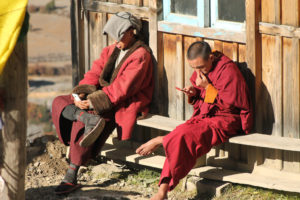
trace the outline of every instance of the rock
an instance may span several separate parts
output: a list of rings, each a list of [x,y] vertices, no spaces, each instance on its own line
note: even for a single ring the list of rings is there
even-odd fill
[[[34,167],[38,167],[40,164],[40,162],[36,162],[35,164],[34,162]]]

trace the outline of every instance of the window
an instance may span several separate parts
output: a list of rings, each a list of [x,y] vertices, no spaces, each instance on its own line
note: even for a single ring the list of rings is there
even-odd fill
[[[240,30],[244,29],[245,15],[245,0],[211,0],[211,27],[222,28]]]
[[[209,7],[205,7],[205,5],[208,5],[209,0],[163,0],[164,9],[164,20],[168,21],[173,22],[190,25],[203,27],[208,25],[207,21],[203,19],[207,19],[203,16],[209,13]]]
[[[245,12],[245,0],[163,0],[164,14],[164,20],[177,23],[190,25],[202,27],[210,27],[208,26],[219,28],[235,30],[244,30]]]

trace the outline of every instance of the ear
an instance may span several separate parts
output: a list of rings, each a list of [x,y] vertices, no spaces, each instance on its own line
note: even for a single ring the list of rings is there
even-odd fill
[[[214,56],[213,54],[210,54],[209,57],[210,60],[213,60]]]

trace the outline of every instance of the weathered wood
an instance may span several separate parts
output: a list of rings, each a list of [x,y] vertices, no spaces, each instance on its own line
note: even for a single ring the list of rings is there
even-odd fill
[[[296,26],[300,25],[299,24],[299,16],[300,18],[299,14],[300,14],[299,10],[299,6],[300,6],[299,0],[280,0],[282,1],[281,6],[282,6],[281,9],[282,13],[281,14],[281,24]]]
[[[260,22],[259,25],[259,32],[263,34],[273,35],[287,37],[300,38],[300,28],[296,27],[298,26],[283,25],[279,25],[268,23]]]
[[[24,187],[25,183],[26,153],[25,148],[27,124],[27,78],[27,38],[24,38],[24,42],[18,42],[8,60],[0,78],[0,87],[4,94],[0,97],[4,100],[4,109],[2,113],[2,118],[4,122],[4,126],[1,134],[0,135],[0,150],[1,148],[0,157],[1,175],[5,182],[4,190],[1,195],[1,199],[6,200],[18,200],[25,199]]]
[[[294,192],[300,192],[299,174],[287,173],[282,173],[274,171],[270,171],[270,169],[261,170],[255,173],[238,172],[236,171],[219,168],[215,167],[207,166],[193,169],[189,174],[192,175],[196,175],[205,178],[215,180],[226,181],[239,184],[243,184],[272,189],[283,191]]]
[[[268,121],[263,122],[262,126],[268,126],[268,124],[272,123],[272,135],[278,136],[282,136],[283,132],[283,123],[282,112],[283,114],[282,105],[282,63],[282,40],[280,36],[272,36],[262,35],[262,53],[263,51],[262,60],[262,64],[263,68],[262,75],[262,79],[265,85],[267,90],[264,92],[269,92],[270,94],[272,105],[272,109],[266,111],[268,116],[274,116],[274,122]],[[265,150],[264,152],[266,158],[264,163],[266,166],[268,165],[273,168],[281,169],[282,167],[281,157],[282,153],[278,151],[272,152],[267,152],[270,150]],[[265,106],[267,108],[269,101],[260,101],[261,106]]]
[[[72,61],[72,83],[73,87],[77,85],[80,79],[79,74],[79,44],[78,25],[78,1],[74,0],[71,0],[70,11],[71,37],[71,41]]]
[[[105,2],[90,0],[85,0],[84,3],[84,8],[87,10],[95,12],[108,13],[115,13],[123,11],[129,12],[136,16],[147,18],[149,17],[149,12],[151,15],[151,11],[149,8],[145,7],[141,7],[133,5],[123,4],[109,2]]]
[[[183,41],[183,36],[181,35],[176,35],[176,64],[174,67],[178,69],[174,71],[176,71],[177,72],[173,78],[175,79],[175,86],[181,88],[182,88],[185,86],[184,81],[184,60]],[[177,92],[175,97],[176,99],[177,104],[176,105],[177,119],[182,120],[185,118],[185,106],[184,102],[185,94],[182,92],[174,90]]]
[[[103,28],[103,24],[102,19],[103,21],[103,17],[102,13],[89,12],[89,40],[90,38],[89,47],[89,51],[90,51],[89,55],[90,59],[89,58],[90,64],[90,65],[97,59],[99,58],[102,50],[105,46],[103,44],[103,37],[101,37]]]
[[[149,45],[152,50],[154,56],[157,60],[158,54],[158,48],[157,50],[158,44],[157,36],[158,32],[158,27],[157,23],[158,19],[157,15],[158,9],[158,1],[156,0],[149,0],[149,10],[152,12],[149,12]]]
[[[123,4],[135,5],[140,7],[143,6],[143,0],[123,0]]]
[[[192,74],[194,71],[189,64],[187,58],[187,51],[189,47],[192,43],[197,41],[198,40],[194,37],[192,37],[184,36],[183,46],[184,58],[184,74],[185,86],[189,86],[191,85],[190,78]],[[188,119],[192,116],[193,112],[193,106],[187,103],[187,97],[185,97],[185,119]],[[179,90],[177,93],[180,92]]]
[[[244,43],[246,42],[245,32],[241,31],[242,32],[236,32],[228,30],[212,28],[209,28],[205,27],[205,28],[186,25],[181,24],[172,22],[163,21],[159,21],[158,24],[158,30],[164,32],[176,34],[186,35],[195,37],[199,37],[227,41],[233,42]]]
[[[84,69],[85,69],[84,73],[88,71],[89,71],[90,67],[90,39],[89,18],[89,12],[85,11],[84,11],[83,15],[84,31],[84,61],[85,61],[84,65]]]
[[[276,0],[261,0],[261,21],[264,22],[275,23],[276,13],[277,10],[275,8],[277,5]],[[250,13],[249,13],[250,15],[252,14]],[[247,22],[248,24],[248,21]]]
[[[85,36],[84,31],[85,33],[84,16],[84,11],[82,5],[83,7],[82,1],[84,0],[79,0],[77,6],[77,17],[78,17],[77,21],[78,43],[78,59],[79,63],[78,68],[78,76],[80,81],[83,77],[86,71],[85,64],[85,38],[84,38]]]

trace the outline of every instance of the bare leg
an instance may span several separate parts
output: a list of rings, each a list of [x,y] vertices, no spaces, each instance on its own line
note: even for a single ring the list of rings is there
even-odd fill
[[[157,137],[156,137],[152,139],[146,143],[140,146],[136,151],[136,153],[141,155],[144,156],[148,155],[154,152],[159,146],[160,145],[163,143],[163,136],[159,136]]]
[[[158,192],[150,199],[153,200],[164,200],[168,198],[167,195],[169,187],[169,178],[165,178],[160,185]]]

